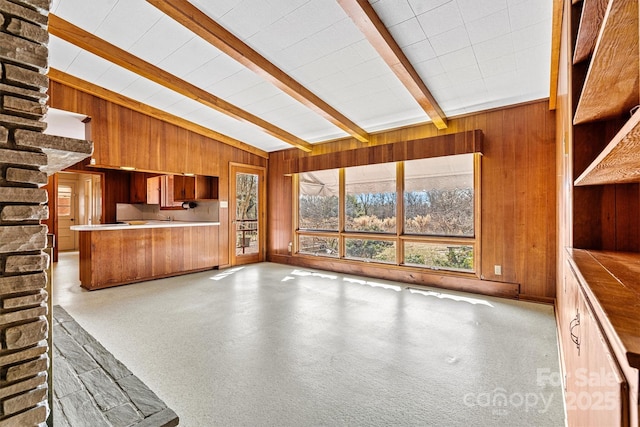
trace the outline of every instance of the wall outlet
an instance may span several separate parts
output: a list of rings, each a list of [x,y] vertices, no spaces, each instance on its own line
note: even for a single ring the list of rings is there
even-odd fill
[[[498,276],[500,276],[502,274],[502,270],[501,265],[494,265],[494,274]]]

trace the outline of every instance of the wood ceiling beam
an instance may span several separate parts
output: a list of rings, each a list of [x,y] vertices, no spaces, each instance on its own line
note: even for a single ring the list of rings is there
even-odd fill
[[[270,82],[293,98],[363,143],[369,141],[369,134],[345,116],[272,63],[186,0],[173,0],[169,2],[164,0],[146,0],[151,4],[223,52]]]
[[[285,142],[306,152],[312,152],[312,145],[290,133],[206,91],[171,74],[166,71],[135,56],[50,13],[49,18],[49,33],[76,46],[174,91],[227,115],[259,127],[267,133]]]
[[[399,46],[367,0],[336,0],[385,61],[427,114],[438,129],[443,129],[447,127],[446,116],[431,93]]]
[[[251,153],[266,159],[269,159],[269,154],[258,148],[182,118],[171,114],[159,109],[140,102],[81,79],[51,67],[48,74],[49,79],[121,106],[157,119],[183,128],[198,134],[215,140],[225,144]]]

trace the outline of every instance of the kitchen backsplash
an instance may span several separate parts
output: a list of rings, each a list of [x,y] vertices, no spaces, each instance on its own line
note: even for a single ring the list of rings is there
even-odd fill
[[[141,220],[164,220],[171,219],[177,221],[219,221],[219,201],[208,201],[206,202],[198,202],[197,207],[193,208],[177,210],[160,210],[159,205],[141,204],[126,204],[118,203],[116,206],[116,217],[117,221]]]

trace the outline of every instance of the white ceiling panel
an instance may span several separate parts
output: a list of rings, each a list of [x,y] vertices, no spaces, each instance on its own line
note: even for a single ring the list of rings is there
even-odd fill
[[[451,72],[459,69],[464,68],[475,65],[477,61],[476,57],[475,57],[473,48],[470,46],[465,48],[451,52],[447,54],[438,57],[440,63],[442,67],[445,72]]]
[[[473,51],[477,60],[481,62],[506,55],[515,53],[515,48],[512,35],[510,33],[509,35],[501,36],[495,38],[484,42],[473,44]]]
[[[69,66],[66,71],[71,74],[84,80],[93,81],[98,79],[102,75],[110,69],[112,64],[107,61],[83,51],[81,51]]]
[[[64,19],[77,25],[86,30],[93,33],[104,20],[109,13],[120,0],[102,0],[98,1],[76,0],[54,0],[52,3],[51,12]],[[77,24],[82,22],[82,25]]]
[[[553,2],[549,1],[531,0],[526,0],[509,6],[509,12],[511,28],[514,31],[545,21],[550,22]]]
[[[391,27],[416,17],[414,16],[416,15],[408,0],[391,0],[392,4],[387,6],[386,11],[386,25]],[[379,0],[370,2],[378,14]]]
[[[436,57],[435,51],[427,39],[424,39],[413,44],[407,46],[403,49],[406,56],[413,65],[418,64],[432,59]]]
[[[82,27],[94,33],[98,37],[106,39],[111,43],[123,49],[128,49],[162,18],[164,14],[144,0],[128,0],[126,1],[118,1],[116,5],[109,11],[95,31]]]
[[[389,30],[396,41],[401,41],[400,47],[403,48],[417,43],[421,41],[425,40],[425,35],[422,30],[422,28],[416,17],[414,17],[390,27]]]
[[[220,55],[203,64],[202,66],[195,68],[185,75],[184,79],[189,82],[203,89],[206,89],[214,84],[230,77],[244,69],[239,63],[226,55],[220,54]]]
[[[490,15],[507,8],[507,4],[506,0],[457,0],[463,18],[465,22],[471,22]]]
[[[65,72],[80,52],[80,49],[75,46],[64,41],[54,36],[50,36],[49,47],[50,56],[49,59],[49,66],[58,69]]]
[[[453,2],[450,0],[409,0],[409,2],[416,15],[420,15],[424,13],[428,12],[447,4]],[[387,0],[382,0],[380,1],[384,2]]]
[[[191,31],[180,25],[176,25],[175,21],[167,16],[164,16],[153,24],[128,50],[134,55],[152,64],[157,64],[169,56],[194,38],[195,36]]]
[[[446,32],[465,24],[464,23],[456,1],[443,2],[441,6],[422,12],[416,12],[418,20],[425,35],[429,38]],[[386,11],[388,7],[386,0],[382,0],[379,9],[382,18],[386,25]]]
[[[194,37],[158,63],[157,66],[173,74],[182,79],[187,78],[193,71],[202,67],[209,62],[222,55],[220,51],[212,47],[209,43],[198,37]]]
[[[483,42],[510,33],[511,29],[509,21],[509,15],[506,8],[497,12],[466,23],[466,27],[469,34],[469,39],[473,44]]]
[[[471,45],[466,27],[463,25],[459,26],[440,34],[430,37],[429,41],[437,55],[439,56],[459,50]]]

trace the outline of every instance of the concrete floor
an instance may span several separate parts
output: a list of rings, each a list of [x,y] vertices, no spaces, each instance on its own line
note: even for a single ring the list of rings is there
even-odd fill
[[[53,304],[59,304],[171,407],[180,416],[182,426],[438,425],[516,426],[521,425],[564,426],[563,398],[560,384],[555,324],[552,307],[542,305],[439,290],[415,291],[397,283],[267,263],[212,271],[89,292],[79,288],[76,253],[60,253],[60,260],[54,267]]]

